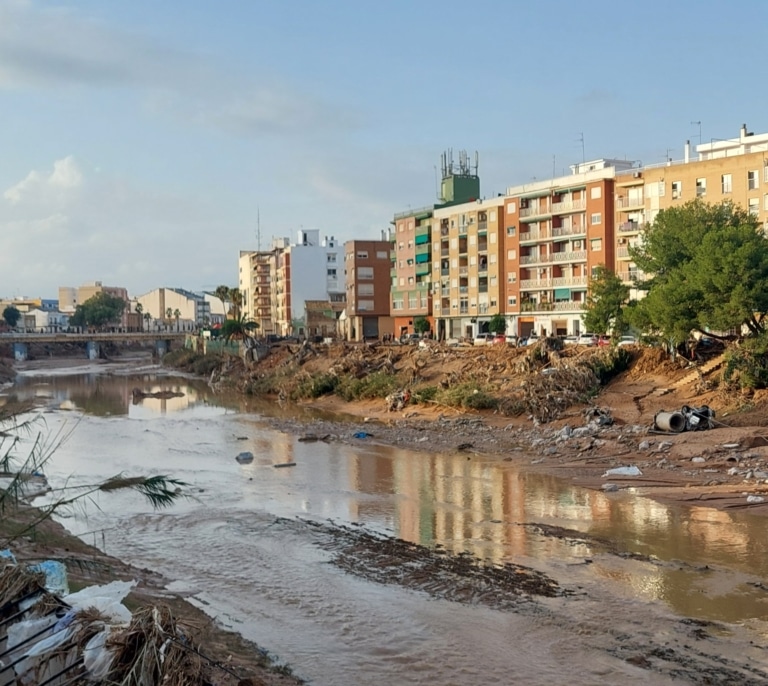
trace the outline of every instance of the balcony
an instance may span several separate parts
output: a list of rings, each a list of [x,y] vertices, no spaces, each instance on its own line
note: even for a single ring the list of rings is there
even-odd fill
[[[618,228],[620,233],[621,232],[625,233],[638,232],[643,228],[644,228],[644,224],[636,221],[628,221],[620,224]]]
[[[551,263],[565,263],[583,261],[587,258],[587,250],[577,250],[575,251],[570,251],[556,252],[549,255]]]
[[[542,240],[545,240],[549,238],[549,234],[548,230],[544,229],[540,229],[536,230],[531,230],[519,233],[519,240],[521,244],[527,242],[534,242]]]
[[[467,276],[469,272],[469,268],[466,266],[463,266],[459,267],[459,274],[462,276]]]
[[[586,208],[586,199],[581,199],[577,200],[574,200],[558,202],[552,204],[552,214],[563,214],[573,212],[584,211]]]
[[[547,201],[541,204],[531,207],[527,207],[519,209],[519,217],[522,219],[526,219],[530,220],[536,217],[543,217],[551,214]]]
[[[630,283],[637,279],[641,277],[642,271],[634,269],[629,269],[631,270],[619,271],[617,272],[617,276],[625,283]]]
[[[446,226],[441,226],[440,232],[440,236],[443,237],[447,237],[449,234],[449,228]]]
[[[429,255],[431,248],[431,243],[425,243],[423,244],[417,244],[415,248],[415,253],[417,256],[424,255]]]
[[[616,203],[617,208],[623,211],[627,211],[633,209],[640,209],[644,208],[644,199],[643,194],[639,196],[631,197],[618,197]]]
[[[440,270],[440,275],[443,276],[449,276],[450,272],[451,271],[447,268],[444,268]]]
[[[558,227],[552,229],[552,237],[555,238],[559,237],[566,236],[582,235],[586,233],[586,226],[576,226],[571,225]]]
[[[520,290],[546,290],[554,288],[573,287],[587,287],[587,276],[579,276],[577,277],[560,277],[540,279],[526,279],[520,281]]]
[[[617,257],[629,257],[629,247],[627,246],[619,246],[617,249]]]
[[[488,224],[487,220],[483,220],[478,222],[478,232],[487,232]]]
[[[420,263],[422,264],[417,264],[415,272],[417,276],[422,276],[430,273],[431,269],[431,265],[428,263]]]
[[[441,249],[440,253],[441,257],[448,257],[449,255],[449,248],[441,248]]]
[[[559,302],[544,302],[540,303],[532,302],[524,302],[520,304],[520,312],[578,312],[582,310],[584,303],[581,301],[563,301]]]
[[[460,286],[459,289],[459,293],[463,294],[468,293],[468,286]]]

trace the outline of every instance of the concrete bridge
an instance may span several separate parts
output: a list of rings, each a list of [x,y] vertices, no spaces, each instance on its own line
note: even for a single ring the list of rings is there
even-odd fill
[[[170,350],[172,341],[184,341],[189,332],[158,331],[159,332],[131,332],[61,333],[0,333],[0,343],[8,343],[12,345],[15,361],[25,361],[28,357],[29,345],[35,343],[51,345],[70,343],[86,343],[86,354],[89,359],[98,359],[101,351],[101,345],[108,342],[115,343],[141,342],[154,344],[156,355],[161,356]]]

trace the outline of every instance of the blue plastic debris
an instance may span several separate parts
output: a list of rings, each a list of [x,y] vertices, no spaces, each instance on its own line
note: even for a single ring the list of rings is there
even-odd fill
[[[16,565],[16,559],[12,552],[8,549],[3,549],[5,550],[0,550],[0,559],[9,560],[11,564]]]
[[[360,431],[362,432],[357,432],[352,436],[355,438],[361,439],[365,439],[373,436],[370,434],[366,432]]]
[[[238,463],[245,464],[249,463],[253,461],[254,457],[253,453],[249,452],[240,452],[235,458]]]
[[[69,594],[69,590],[66,567],[63,563],[52,560],[48,560],[29,566],[29,570],[35,572],[41,571],[46,575],[45,588],[51,593],[64,596]]]

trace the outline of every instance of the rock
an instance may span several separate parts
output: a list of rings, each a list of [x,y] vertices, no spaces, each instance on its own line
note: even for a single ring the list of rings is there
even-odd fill
[[[641,451],[646,451],[650,449],[650,445],[649,441],[643,441],[639,444],[638,449]]]
[[[570,438],[570,437],[572,433],[572,429],[570,425],[566,424],[567,425],[563,426],[559,433],[559,436],[563,438]]]
[[[251,463],[254,459],[253,453],[249,452],[240,452],[235,458],[238,463],[242,464],[246,464]]]
[[[611,483],[606,483],[602,485],[601,489],[605,492],[615,492],[619,490],[619,486],[617,484]]]
[[[544,454],[547,455],[554,455],[558,454],[558,452],[557,448],[553,447],[548,447],[550,448],[545,449]]]
[[[738,475],[739,471],[736,467],[733,467],[729,469],[727,473],[728,475],[733,476]]]
[[[706,462],[706,458],[699,456],[691,458],[691,462],[696,463],[702,463]]]
[[[668,441],[664,441],[660,443],[659,443],[656,449],[657,452],[661,452],[667,450],[669,450],[673,445],[673,443]]]

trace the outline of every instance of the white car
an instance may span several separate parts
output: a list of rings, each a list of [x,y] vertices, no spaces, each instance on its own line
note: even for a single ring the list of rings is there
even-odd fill
[[[488,345],[492,342],[496,335],[492,333],[478,333],[473,340],[473,345],[478,346]]]
[[[621,347],[622,346],[630,346],[637,345],[638,341],[636,337],[631,335],[622,335],[617,345]]]
[[[598,339],[598,335],[591,333],[583,333],[579,335],[577,340],[577,344],[582,345],[593,346],[597,345]]]

